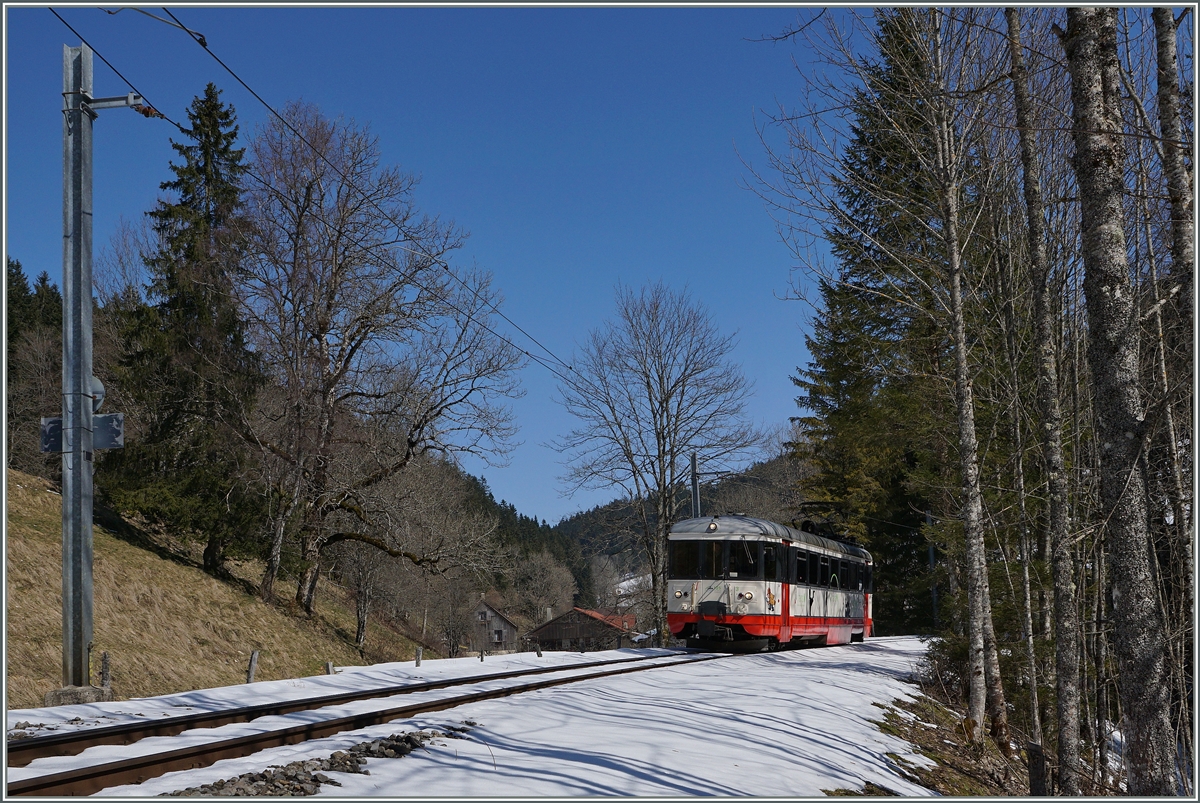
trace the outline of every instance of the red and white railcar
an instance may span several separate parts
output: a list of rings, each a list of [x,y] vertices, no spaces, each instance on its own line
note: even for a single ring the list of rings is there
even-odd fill
[[[872,558],[866,549],[819,534],[824,527],[805,520],[798,529],[762,519],[736,515],[687,519],[674,525],[668,537],[668,621],[673,637],[687,639],[689,646],[737,651],[771,649],[808,644],[842,644],[870,637],[872,630]]]

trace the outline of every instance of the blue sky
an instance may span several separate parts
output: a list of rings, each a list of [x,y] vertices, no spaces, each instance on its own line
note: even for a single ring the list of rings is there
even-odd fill
[[[801,302],[778,300],[788,290],[792,261],[760,199],[740,185],[748,178],[739,154],[760,167],[764,161],[754,128],[755,114],[792,98],[797,86],[792,60],[805,57],[791,45],[748,41],[787,29],[797,18],[796,8],[180,8],[173,11],[273,107],[299,97],[373,127],[386,160],[422,177],[416,200],[425,211],[453,220],[472,235],[454,261],[489,269],[505,298],[505,313],[565,360],[590,329],[612,316],[615,283],[637,286],[660,279],[677,289],[685,286],[713,311],[723,332],[739,332],[735,357],[755,386],[750,415],[764,426],[781,425],[796,411],[790,375],[807,360],[802,334],[808,312]],[[45,8],[7,8],[5,24],[5,250],[33,276],[46,269],[57,284],[61,273],[61,50],[79,40]],[[236,108],[245,136],[269,113],[183,32],[128,9],[116,15],[81,6],[55,9],[157,107],[176,119],[210,80]],[[555,378],[533,363],[521,375],[526,395],[514,404],[521,442],[502,469],[468,459],[465,468],[486,478],[496,497],[549,522],[613,498],[607,489],[562,497],[558,456],[548,444],[574,425],[555,401]],[[108,242],[120,217],[135,219],[152,206],[169,171],[171,125],[123,110],[106,110],[95,123],[95,252]],[[96,58],[95,91],[98,96],[125,94],[128,87]]]

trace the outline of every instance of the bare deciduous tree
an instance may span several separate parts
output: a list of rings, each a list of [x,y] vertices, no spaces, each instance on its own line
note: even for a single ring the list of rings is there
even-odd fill
[[[1055,340],[1054,293],[1050,285],[1051,275],[1046,238],[1046,215],[1034,131],[1034,116],[1023,49],[1019,8],[1007,8],[1014,103],[1019,137],[1028,230],[1028,251],[1033,274],[1035,334],[1037,357],[1037,397],[1043,458],[1048,482],[1048,518],[1055,592],[1054,607],[1058,626],[1056,645],[1059,783],[1063,794],[1076,795],[1079,791],[1079,655],[1074,570],[1067,508],[1068,494],[1063,448],[1063,427],[1058,395],[1058,361]]]
[[[1069,8],[1064,42],[1071,76],[1075,156],[1082,220],[1082,240],[1089,332],[1088,356],[1092,367],[1098,438],[1100,442],[1100,492],[1112,566],[1113,608],[1130,791],[1135,795],[1174,795],[1174,740],[1170,720],[1166,625],[1158,602],[1148,521],[1147,485],[1141,455],[1145,427],[1138,358],[1139,334],[1138,312],[1129,276],[1123,213],[1125,147],[1115,8]]]
[[[762,438],[746,420],[744,407],[751,388],[738,366],[729,359],[735,343],[732,335],[721,335],[710,313],[686,292],[674,292],[659,281],[637,292],[621,285],[617,289],[617,320],[591,332],[572,362],[574,368],[559,385],[563,404],[581,425],[555,444],[565,455],[567,488],[617,488],[629,499],[635,511],[637,536],[652,579],[654,606],[652,627],[657,629],[657,643],[665,645],[669,638],[666,616],[666,538],[686,499],[690,454],[695,451],[707,467],[744,457]]]
[[[878,29],[862,17],[848,15],[845,30],[832,17],[802,35],[815,55],[834,70],[822,75],[805,75],[805,107],[796,111],[782,109],[772,121],[786,134],[786,148],[774,146],[762,135],[775,180],[757,176],[759,194],[775,209],[782,233],[815,277],[829,284],[876,297],[910,315],[932,318],[938,327],[949,331],[951,369],[961,493],[958,510],[964,526],[967,567],[970,672],[969,715],[981,732],[986,711],[996,744],[1009,753],[1007,714],[991,610],[973,385],[978,368],[972,355],[973,333],[967,331],[966,308],[972,287],[969,267],[983,263],[980,224],[987,206],[971,200],[993,192],[994,173],[981,147],[990,87],[999,81],[997,43],[986,35],[989,11],[977,9],[901,9],[878,14]],[[867,160],[873,164],[899,157],[918,174],[894,184],[843,159],[858,123],[846,118],[858,108],[871,118],[873,135],[889,142]],[[874,285],[830,274],[813,245],[835,229],[863,244],[861,273],[869,275]],[[889,243],[869,221],[857,219],[846,203],[849,196],[868,197],[889,216],[922,233],[924,249],[908,250],[914,242]],[[863,42],[886,59],[886,68],[861,51]]]
[[[245,195],[244,258],[240,300],[252,341],[276,388],[242,427],[246,438],[258,446],[278,506],[261,594],[270,599],[284,539],[298,537],[304,566],[295,597],[311,614],[323,548],[342,540],[362,540],[428,566],[451,561],[448,552],[420,553],[403,548],[403,522],[388,483],[422,454],[471,452],[485,457],[502,455],[514,430],[506,399],[519,394],[515,371],[522,363],[520,352],[488,327],[498,298],[487,275],[475,271],[456,281],[444,259],[463,239],[454,228],[419,214],[413,200],[414,178],[381,163],[378,143],[368,130],[342,120],[329,120],[310,104],[292,103],[284,111],[285,122],[273,118],[250,142],[250,183]]]
[[[516,562],[511,578],[512,586],[506,597],[506,609],[521,616],[534,626],[542,623],[546,608],[551,608],[557,614],[570,610],[574,603],[574,597],[578,589],[571,571],[559,562],[549,553],[543,551],[525,557]]]

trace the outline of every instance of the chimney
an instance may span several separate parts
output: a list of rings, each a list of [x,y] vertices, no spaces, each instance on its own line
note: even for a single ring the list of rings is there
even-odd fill
[[[545,608],[544,623],[551,621],[553,618],[553,609],[554,608],[550,607]]]

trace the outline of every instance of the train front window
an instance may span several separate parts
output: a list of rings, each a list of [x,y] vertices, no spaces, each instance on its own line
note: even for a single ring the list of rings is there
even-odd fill
[[[679,540],[669,542],[669,576],[674,579],[718,579],[721,575],[723,543],[719,541]]]
[[[720,541],[702,541],[701,549],[700,575],[702,579],[719,579],[721,575],[721,569],[723,562],[724,543]]]
[[[743,538],[737,541],[728,541],[728,552],[727,577],[741,579],[759,579],[759,554],[760,543],[748,541]]]
[[[669,574],[671,578],[680,579],[700,579],[701,548],[702,541],[670,541],[669,564]]]

